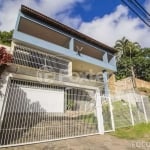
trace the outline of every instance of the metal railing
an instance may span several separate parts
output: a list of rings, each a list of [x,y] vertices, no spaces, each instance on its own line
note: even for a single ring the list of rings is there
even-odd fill
[[[13,55],[13,63],[18,64],[29,67],[39,69],[41,69],[46,66],[47,70],[59,73],[61,71],[62,74],[68,74],[68,61],[62,58],[61,58],[51,55],[50,54],[41,52],[35,49],[32,49],[24,46],[18,45],[17,44],[14,48]]]

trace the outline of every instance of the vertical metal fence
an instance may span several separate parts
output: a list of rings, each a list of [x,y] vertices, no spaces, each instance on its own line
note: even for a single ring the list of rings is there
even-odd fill
[[[91,135],[99,133],[99,129],[98,118],[101,114],[97,114],[97,107],[95,95],[96,94],[94,90],[89,90],[82,88],[71,87],[56,85],[42,84],[38,82],[35,82],[23,80],[19,80],[11,78],[8,83],[7,90],[6,90],[4,102],[2,107],[2,111],[0,115],[1,124],[0,125],[0,147],[4,146],[25,144],[41,142],[68,138],[73,137],[77,137],[87,135]],[[144,122],[150,122],[150,101],[148,97],[144,97],[138,94],[131,92],[109,96],[100,96],[101,98],[103,121],[104,129],[105,132],[113,131],[118,128],[132,126]]]
[[[141,95],[135,93],[129,92],[130,93],[121,94],[118,96],[113,97],[112,100],[113,113],[114,119],[115,128],[118,128],[132,126],[137,124],[140,123],[148,122],[149,115],[148,111],[150,108],[150,102],[149,100],[145,101]]]
[[[0,117],[2,121],[0,129],[0,146],[7,145],[13,145],[31,143],[42,141],[47,141],[61,139],[69,137],[73,137],[98,133],[98,127],[97,118],[94,95],[95,95],[95,91],[72,87],[67,87],[42,84],[34,82],[24,81],[12,79],[10,84],[8,85],[3,106],[3,111]]]

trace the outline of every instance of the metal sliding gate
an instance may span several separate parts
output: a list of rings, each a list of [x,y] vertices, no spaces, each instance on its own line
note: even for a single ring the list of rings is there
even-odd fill
[[[94,134],[98,133],[98,124],[96,110],[95,91],[80,88],[59,86],[49,85],[33,82],[21,80],[11,79],[8,85],[6,92],[2,111],[0,115],[1,122],[0,127],[0,147],[5,146],[26,144],[40,142],[62,139],[87,135]]]

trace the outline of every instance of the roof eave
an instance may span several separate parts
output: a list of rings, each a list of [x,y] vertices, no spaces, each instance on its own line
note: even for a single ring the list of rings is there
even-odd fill
[[[88,36],[73,29],[57,21],[42,14],[30,8],[23,5],[21,5],[21,12],[37,19],[44,22],[45,23],[49,24],[54,27],[59,29],[60,30],[80,39],[86,42],[90,43],[95,46],[103,49],[111,53],[116,53],[117,51],[113,48],[98,41]]]

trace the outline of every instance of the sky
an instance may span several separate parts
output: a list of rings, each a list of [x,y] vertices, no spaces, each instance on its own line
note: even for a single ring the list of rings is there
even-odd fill
[[[44,14],[47,16],[57,20],[95,39],[108,45],[114,47],[116,40],[120,39],[124,36],[133,42],[137,42],[143,47],[150,47],[150,27],[147,26],[133,13],[119,0],[0,0],[0,31],[9,31],[15,28],[15,23],[17,19],[18,12],[20,8],[21,4],[23,4]],[[145,7],[148,12],[150,12],[150,0],[139,0],[140,3]]]

